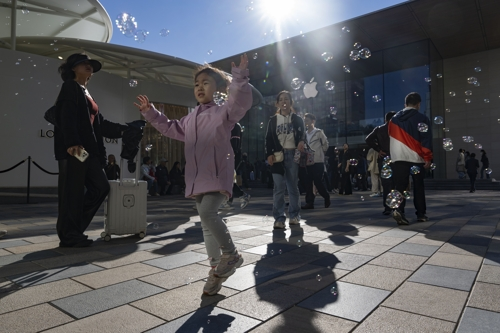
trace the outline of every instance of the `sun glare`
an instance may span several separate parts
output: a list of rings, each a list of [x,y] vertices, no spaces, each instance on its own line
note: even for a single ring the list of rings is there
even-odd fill
[[[292,15],[295,9],[295,0],[261,0],[260,4],[264,15],[269,18],[278,22],[283,22],[292,19]]]

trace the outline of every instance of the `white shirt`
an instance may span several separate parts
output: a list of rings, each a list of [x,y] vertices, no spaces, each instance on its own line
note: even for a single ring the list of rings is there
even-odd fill
[[[278,137],[280,143],[284,149],[296,149],[293,127],[291,120],[291,112],[288,116],[284,116],[280,114],[277,115],[277,125],[276,130]]]

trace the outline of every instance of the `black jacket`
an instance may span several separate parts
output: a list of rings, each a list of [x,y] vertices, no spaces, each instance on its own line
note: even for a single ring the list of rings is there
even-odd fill
[[[486,154],[482,154],[481,159],[481,163],[482,163],[484,168],[488,168],[489,166],[489,160]]]
[[[163,183],[167,183],[169,179],[169,175],[168,170],[166,166],[164,168],[161,164],[156,167],[155,177],[156,175],[158,182],[158,183],[163,184]]]
[[[386,124],[376,127],[365,139],[365,141],[369,147],[374,149],[375,151],[380,152],[381,150],[390,156],[390,140],[388,132],[388,123],[384,123]]]
[[[479,162],[478,160],[474,158],[471,158],[466,161],[465,166],[467,173],[472,174],[477,174],[477,170],[479,167]]]
[[[283,150],[283,148],[280,144],[276,129],[277,127],[277,116],[275,115],[270,118],[268,123],[265,142],[266,146],[266,158],[274,154],[274,152],[278,152]],[[293,113],[292,112],[291,121],[293,127],[295,144],[297,146],[300,141],[305,141],[305,126],[304,122],[302,118]],[[284,170],[283,163],[274,163],[271,169],[272,173],[284,174]]]
[[[104,137],[111,138],[120,138],[122,130],[126,129],[127,126],[105,120],[100,110],[94,120],[93,125],[90,122],[87,101],[82,88],[75,80],[70,80],[63,83],[56,103],[57,107],[56,116],[59,127],[55,127],[54,134],[54,150],[56,160],[62,160],[66,159],[70,156],[67,152],[67,148],[79,145],[83,146],[90,156],[94,156],[98,157],[103,167],[106,165],[106,152],[104,144]]]
[[[353,159],[353,155],[349,149],[348,149],[345,153],[343,149],[339,151],[339,163],[341,163],[341,167],[340,171],[341,173],[345,173],[346,166],[349,164],[349,160],[352,159]],[[350,164],[348,169],[350,172],[351,168],[351,167]]]
[[[242,129],[240,124],[236,123],[233,128],[231,132],[231,138],[230,140],[232,148],[234,153],[235,159],[235,169],[237,169],[241,161],[242,153],[241,147],[242,139]]]

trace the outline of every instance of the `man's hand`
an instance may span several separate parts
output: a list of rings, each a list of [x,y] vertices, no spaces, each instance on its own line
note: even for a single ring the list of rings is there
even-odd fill
[[[267,157],[267,160],[270,166],[272,166],[273,165],[275,160],[275,156],[273,155],[271,155]]]
[[[302,152],[304,152],[304,147],[305,145],[303,141],[300,141],[297,146],[297,149]]]
[[[425,170],[426,169],[429,169],[431,164],[431,161],[426,161],[424,165]]]
[[[70,156],[80,155],[83,148],[82,146],[72,146],[67,149],[68,154],[72,155]]]
[[[388,155],[383,151],[381,150],[377,153],[379,153],[379,157],[384,157]]]

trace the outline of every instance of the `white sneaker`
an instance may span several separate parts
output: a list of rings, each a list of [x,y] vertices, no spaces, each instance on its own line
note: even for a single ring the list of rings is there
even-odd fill
[[[372,197],[379,197],[380,196],[379,193],[373,193],[368,196]]]
[[[222,283],[226,281],[228,277],[221,277],[221,278],[214,276],[214,269],[212,268],[209,273],[207,280],[203,289],[203,293],[206,295],[214,295],[218,293],[222,287]]]
[[[285,223],[281,221],[275,221],[274,224],[274,229],[285,229]]]
[[[250,200],[251,196],[248,194],[244,194],[244,195],[240,197],[240,207],[243,209],[247,206]]]
[[[233,210],[234,208],[227,202],[223,203],[222,203],[219,208],[221,210]]]
[[[7,230],[0,230],[0,238],[4,237],[7,233]]]
[[[289,220],[289,224],[292,225],[300,225],[300,219],[299,217],[295,217],[290,219]]]

